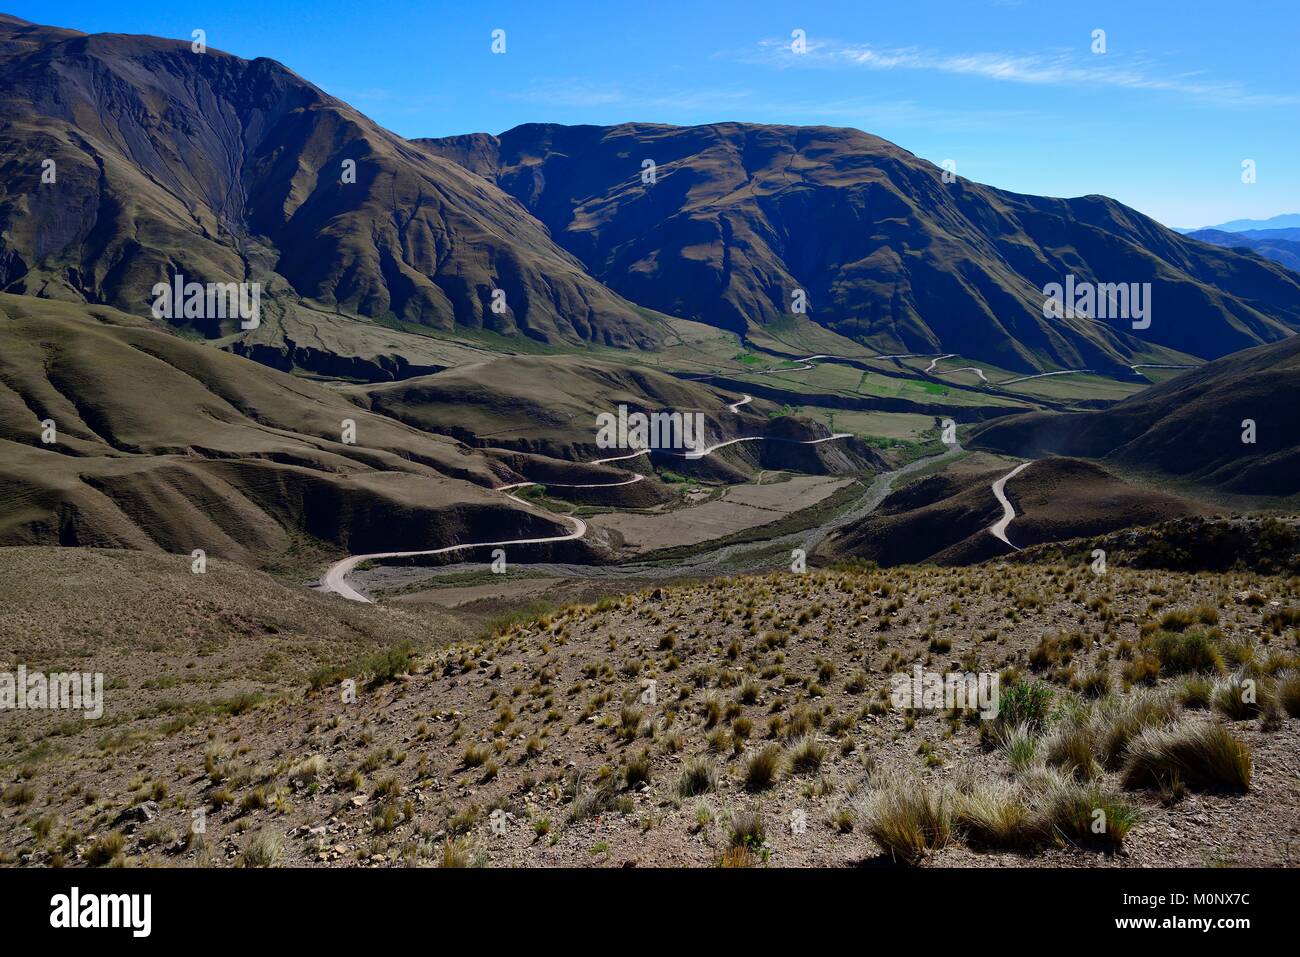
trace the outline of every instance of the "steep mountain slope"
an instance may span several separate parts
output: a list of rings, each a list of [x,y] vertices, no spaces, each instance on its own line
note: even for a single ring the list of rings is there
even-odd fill
[[[640,304],[739,331],[790,316],[795,289],[806,291],[810,319],[887,352],[954,352],[1018,371],[1054,366],[1116,371],[1141,358],[1176,353],[1207,358],[1281,338],[1300,323],[1300,278],[1270,263],[1186,239],[1112,200],[1097,196],[1065,200],[1019,195],[962,180],[944,184],[941,169],[880,138],[849,129],[723,123],[696,127],[632,124],[608,127],[527,124],[496,137],[480,134],[419,142],[432,154],[454,159],[519,198],[601,281]],[[1045,319],[1042,288],[1069,275],[1096,283],[1152,283],[1151,328],[1136,333],[1128,320]],[[655,163],[653,184],[643,184],[643,162]]]
[[[1253,495],[1287,496],[1300,492],[1300,397],[1300,336],[1248,350],[1187,372],[1102,411],[1071,413],[1029,413],[1001,419],[973,428],[969,445],[1019,456],[1053,453],[1107,459],[1131,468],[1175,476],[1229,492]],[[1254,443],[1242,441],[1247,432],[1246,419],[1254,423]]]
[[[1240,232],[1230,232],[1214,229],[1199,230],[1186,234],[1191,238],[1223,247],[1234,249],[1247,249],[1273,261],[1277,262],[1294,271],[1300,272],[1300,228],[1273,230],[1255,230]]]
[[[190,343],[107,307],[89,307],[0,294],[0,543],[113,546],[186,553],[196,548],[254,566],[291,565],[300,553],[329,545],[355,552],[454,544],[469,535],[565,534],[568,526],[517,507],[490,488],[519,478],[504,464],[442,436],[430,435],[361,409],[336,392],[203,345]],[[355,423],[355,443],[344,441],[345,419]]]
[[[316,343],[316,326],[336,315],[442,330],[463,327],[545,340],[637,346],[654,342],[657,324],[590,277],[521,206],[494,186],[384,130],[271,59],[247,61],[212,49],[196,54],[188,43],[139,36],[91,35],[39,27],[4,17],[0,27],[0,287],[6,291],[105,304],[140,315],[153,303],[152,287],[179,274],[193,281],[260,281],[264,287],[263,327],[243,336],[291,355],[301,342]],[[238,320],[204,316],[175,322],[209,338],[240,333]],[[334,334],[323,353],[347,355],[347,337]],[[495,289],[505,292],[504,311],[492,310]]]

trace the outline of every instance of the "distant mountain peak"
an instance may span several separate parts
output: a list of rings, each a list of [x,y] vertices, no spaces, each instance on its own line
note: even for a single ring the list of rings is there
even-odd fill
[[[1300,213],[1289,213],[1274,216],[1264,220],[1248,219],[1239,219],[1216,225],[1201,228],[1228,232],[1239,232],[1252,230],[1271,229],[1300,228]],[[1191,232],[1200,230],[1185,230]]]

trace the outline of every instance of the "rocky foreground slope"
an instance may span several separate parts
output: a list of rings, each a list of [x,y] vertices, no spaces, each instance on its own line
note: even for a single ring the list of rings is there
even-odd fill
[[[104,665],[110,678],[104,719],[0,714],[0,856],[9,864],[398,865],[847,865],[890,860],[942,865],[1292,865],[1300,831],[1300,695],[1296,674],[1300,598],[1293,580],[1242,573],[1195,575],[1113,568],[1097,577],[1086,566],[828,571],[687,584],[507,623],[479,638],[438,647],[439,628],[408,647],[410,616],[380,608],[348,609],[352,626],[372,635],[371,653],[322,635],[309,661],[264,613],[247,607],[231,622],[219,575],[205,582],[213,634],[172,631],[158,648],[136,647],[129,662],[113,656],[155,595],[97,556],[96,578],[127,596],[135,612],[101,622],[64,614],[59,645],[26,644],[31,667]],[[900,710],[891,699],[892,675],[923,669],[999,674],[998,717],[982,721],[971,708]],[[215,684],[210,667],[191,670],[213,641],[244,656],[264,654],[265,681],[242,698]],[[39,597],[9,594],[0,632],[9,641],[42,614]],[[48,562],[37,550],[5,550],[0,561]]]

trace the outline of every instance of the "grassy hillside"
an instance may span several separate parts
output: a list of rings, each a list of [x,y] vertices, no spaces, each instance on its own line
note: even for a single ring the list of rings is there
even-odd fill
[[[988,531],[1004,513],[990,486],[1011,471],[1012,466],[981,455],[943,472],[920,479],[893,492],[874,513],[830,536],[817,551],[821,560],[864,559],[891,566],[910,563],[965,564],[1007,555],[1011,550]],[[1017,513],[1007,529],[1008,538],[1020,549],[1042,543],[1104,533],[1206,512],[1202,506],[1159,491],[1129,484],[1092,463],[1066,458],[1048,458],[1030,465],[1005,484],[1005,494]]]

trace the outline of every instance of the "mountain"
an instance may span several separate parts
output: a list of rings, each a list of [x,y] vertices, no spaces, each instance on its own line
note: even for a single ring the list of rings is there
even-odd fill
[[[243,333],[237,319],[172,319],[176,326],[206,338],[238,336],[245,351],[257,346],[278,351],[285,365],[359,355],[363,374],[390,379],[411,364],[437,369],[410,332],[480,330],[548,342],[638,347],[655,343],[659,323],[587,275],[580,263],[550,240],[545,227],[497,187],[389,132],[271,59],[247,61],[212,49],[196,54],[188,43],[142,36],[88,35],[1,17],[0,27],[0,291],[107,305],[141,315],[154,303],[153,286],[179,275],[197,282],[256,281],[264,286],[262,327]],[[504,291],[503,311],[492,310],[496,289]]]
[[[968,445],[1018,456],[1071,455],[1110,461],[1127,468],[1180,479],[1243,495],[1289,496],[1300,492],[1300,421],[1294,412],[1300,405],[1300,336],[1247,350],[1184,373],[1106,409],[1093,412],[1020,414],[973,427]],[[1254,443],[1247,442],[1247,419],[1254,424]]]
[[[1228,232],[1254,231],[1266,229],[1300,228],[1300,213],[1293,213],[1274,216],[1264,220],[1246,219],[1239,219],[1216,225],[1202,228]],[[1192,232],[1195,230],[1188,230],[1184,232]]]
[[[806,292],[809,319],[886,352],[954,352],[1017,371],[1054,367],[1119,371],[1146,355],[1213,357],[1287,336],[1300,325],[1300,278],[1271,263],[1191,240],[1104,196],[1055,199],[1016,194],[959,179],[945,184],[941,169],[878,137],[852,129],[723,123],[692,127],[631,123],[610,127],[525,124],[497,136],[478,134],[417,142],[432,155],[454,160],[517,198],[598,278],[625,297],[648,307],[741,332],[790,320],[795,289]],[[1044,286],[1064,282],[1067,274],[1098,283],[1152,283],[1152,326],[1138,335],[1129,322],[1044,318]],[[654,162],[654,183],[643,183],[644,162]]]
[[[945,184],[939,169],[886,141],[855,130],[728,123],[686,128],[641,123],[612,127],[525,125],[504,133],[407,142],[269,58],[247,60],[174,40],[58,30],[4,16],[0,21],[0,291],[116,307],[138,315],[154,304],[154,285],[174,280],[261,283],[263,310],[257,329],[209,313],[166,319],[177,327],[277,368],[380,381],[434,373],[468,358],[447,335],[507,350],[522,339],[553,345],[655,348],[664,338],[663,312],[738,331],[789,323],[795,289],[806,294],[809,318],[829,329],[887,352],[955,352],[1019,372],[1056,367],[1122,372],[1130,364],[1207,358],[1283,337],[1300,324],[1300,279],[1266,261],[1188,240],[1105,197],[1060,200],[1017,195],[961,180]],[[1069,274],[1082,281],[1153,283],[1154,321],[1139,336],[1127,322],[1043,318],[1043,288]],[[653,185],[642,185],[644,160],[656,162]]]
[[[1233,232],[1217,229],[1205,229],[1187,233],[1190,238],[1233,249],[1247,249],[1300,273],[1300,229],[1276,229]]]

